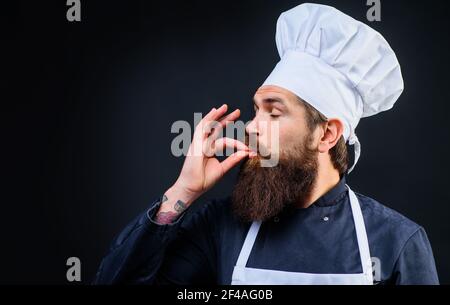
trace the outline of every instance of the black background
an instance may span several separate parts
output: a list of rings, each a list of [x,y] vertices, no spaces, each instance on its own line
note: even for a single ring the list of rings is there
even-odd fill
[[[82,264],[82,283],[89,283],[115,234],[175,181],[184,159],[171,156],[170,145],[175,135],[170,132],[171,124],[177,120],[193,121],[193,112],[204,112],[222,103],[242,109],[244,122],[252,118],[252,97],[278,60],[274,39],[276,20],[280,13],[302,2],[298,1],[124,1],[82,1],[81,22],[67,22],[65,1],[17,1],[1,4],[1,48],[4,53],[1,60],[1,142],[0,283],[29,284],[66,283],[66,258],[73,256],[80,257]],[[357,130],[362,146],[362,156],[356,170],[349,176],[349,183],[355,191],[365,194],[402,213],[425,227],[434,251],[441,282],[450,284],[450,233],[449,140],[449,66],[448,11],[444,1],[382,1],[382,21],[371,23],[390,43],[400,60],[405,81],[405,91],[392,111],[362,120]],[[332,5],[366,24],[366,0],[320,1]],[[222,197],[229,193],[235,180],[236,169],[202,198]]]

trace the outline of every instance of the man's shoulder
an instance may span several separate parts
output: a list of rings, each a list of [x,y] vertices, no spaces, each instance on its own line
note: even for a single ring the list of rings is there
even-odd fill
[[[368,228],[368,231],[377,232],[380,238],[393,238],[397,240],[402,240],[405,242],[415,233],[422,228],[420,225],[394,209],[385,205],[374,199],[365,195],[355,192],[356,195],[360,203],[365,223]]]

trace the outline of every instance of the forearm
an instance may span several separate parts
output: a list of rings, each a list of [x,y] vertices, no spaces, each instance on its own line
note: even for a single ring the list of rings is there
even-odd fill
[[[156,200],[149,211],[142,214],[125,228],[114,240],[107,255],[103,259],[94,281],[95,284],[141,283],[149,284],[153,283],[164,258],[165,249],[175,236],[181,220],[180,213],[171,224],[165,225],[160,225],[153,220],[161,206],[160,200]]]

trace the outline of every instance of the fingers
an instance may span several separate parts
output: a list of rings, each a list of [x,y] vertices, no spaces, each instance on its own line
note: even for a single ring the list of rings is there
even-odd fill
[[[243,150],[236,152],[231,155],[226,159],[220,163],[222,167],[223,174],[227,173],[230,170],[234,167],[242,160],[246,157],[248,156],[249,152],[247,151],[241,151]]]
[[[216,154],[221,155],[224,148],[228,147],[231,148],[236,149],[239,151],[249,151],[249,148],[243,143],[237,140],[229,138],[221,138],[217,140],[214,140],[210,138],[209,138],[204,142],[203,151],[203,155],[207,157],[214,157]]]
[[[202,120],[199,125],[196,134],[199,136],[194,135],[195,138],[201,139],[207,142],[203,145],[208,147],[207,149],[209,152],[209,148],[219,136],[222,136],[222,131],[225,127],[239,118],[241,110],[237,109],[225,116],[223,116],[226,112],[229,107],[225,104],[217,109],[213,108]],[[222,141],[218,143],[222,146]]]
[[[224,116],[227,111],[228,107],[225,103],[217,109],[215,108],[211,109],[209,113],[203,118],[197,126],[193,136],[192,142],[188,154],[191,155],[204,155],[208,157],[211,157],[215,155],[215,147],[218,143],[220,148],[229,145],[233,148],[235,144],[238,149],[248,149],[244,144],[245,148],[240,145],[244,143],[237,144],[232,143],[228,144],[221,142],[215,143],[216,140],[221,134],[222,129],[235,120],[240,116],[240,110],[237,109],[228,115]]]
[[[204,127],[203,133],[204,137],[211,137],[213,141],[214,140],[218,138],[221,134],[222,130],[231,123],[237,120],[241,114],[239,109],[236,109],[231,113],[220,119],[219,121],[213,120],[208,121]]]
[[[227,112],[228,108],[227,104],[224,104],[216,110],[211,116],[211,119],[209,120],[217,121]]]
[[[206,117],[203,118],[203,120],[207,120],[211,118],[211,117],[217,110],[216,108],[212,108],[208,114],[204,116]]]
[[[197,126],[196,128],[197,132],[196,133],[197,135],[202,137],[203,139],[209,135],[218,124],[216,118],[218,117],[220,118],[226,111],[228,106],[225,104],[218,108],[219,109],[214,108],[203,118]]]
[[[222,136],[222,130],[227,127],[230,123],[234,122],[241,115],[241,111],[237,108],[236,110],[229,114],[223,118],[218,122],[216,122],[214,126],[213,124],[211,129],[213,129],[212,133],[208,135],[212,140],[216,140],[219,136]]]
[[[240,115],[240,111],[238,108],[231,113],[227,115],[221,119],[220,119],[219,123],[220,123],[222,127],[224,127],[229,123],[234,121],[238,119]]]
[[[239,118],[240,114],[240,110],[236,108],[236,110],[222,118],[219,122],[212,126],[214,129],[210,136],[214,139],[216,139],[220,136],[223,129],[231,123],[235,121]]]
[[[214,142],[213,149],[214,147],[214,153],[217,154],[217,153],[222,151],[225,147],[231,148],[235,148],[239,151],[250,151],[249,147],[242,142],[234,139],[228,138],[220,138]]]
[[[203,119],[204,123],[206,123],[212,121],[216,121],[225,114],[228,108],[229,107],[225,104],[222,105],[222,106],[218,108],[219,109],[213,108]]]

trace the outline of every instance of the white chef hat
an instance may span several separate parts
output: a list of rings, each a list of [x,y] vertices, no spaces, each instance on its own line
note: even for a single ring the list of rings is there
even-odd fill
[[[355,150],[355,160],[349,171],[353,171],[361,152],[361,147],[355,131],[360,119],[391,109],[403,90],[403,80],[399,63],[394,52],[382,35],[364,23],[360,22],[330,6],[306,3],[282,13],[277,21],[276,44],[281,59],[263,85],[275,85],[293,92],[328,118],[339,118],[344,125],[344,137]]]

